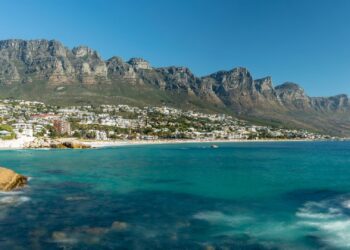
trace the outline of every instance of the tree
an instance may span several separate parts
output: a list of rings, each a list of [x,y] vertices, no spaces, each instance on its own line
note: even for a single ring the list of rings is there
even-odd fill
[[[49,125],[48,127],[49,135],[50,138],[55,138],[59,135],[58,134],[55,128],[54,127]]]
[[[14,133],[13,129],[10,125],[6,124],[0,124],[0,130],[9,132],[9,134],[7,135],[2,136],[1,139],[5,140],[9,140],[14,139],[16,138],[16,134]]]

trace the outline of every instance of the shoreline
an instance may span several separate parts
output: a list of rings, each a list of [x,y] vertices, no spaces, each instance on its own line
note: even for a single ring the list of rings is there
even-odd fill
[[[171,144],[175,144],[208,143],[213,143],[211,144],[220,143],[244,143],[279,142],[305,142],[328,141],[334,141],[336,140],[312,139],[270,139],[248,140],[242,140],[238,139],[230,140],[177,140],[142,140],[120,141],[81,141],[81,142],[89,145],[93,148],[119,147],[126,146],[152,145]]]
[[[125,140],[107,141],[85,140],[80,140],[72,138],[60,138],[57,140],[65,140],[70,141],[75,140],[87,145],[94,149],[112,147],[134,146],[147,145],[175,144],[182,144],[209,143],[213,144],[220,143],[260,143],[269,142],[273,143],[278,142],[306,142],[329,141],[346,141],[350,139],[335,140],[329,139],[260,139],[256,140],[234,139],[201,140],[191,139],[188,140],[180,139],[150,140]],[[14,150],[33,149],[37,149],[41,150],[44,149],[48,150],[52,148],[49,147],[41,147],[33,148],[27,146],[29,142],[35,140],[32,138],[31,140],[28,138],[25,139],[21,138],[20,139],[10,140],[0,140],[0,150]]]

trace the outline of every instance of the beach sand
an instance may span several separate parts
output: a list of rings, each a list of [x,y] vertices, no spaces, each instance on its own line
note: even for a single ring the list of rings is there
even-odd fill
[[[245,140],[236,140],[238,139],[232,140],[180,140],[175,139],[171,140],[136,140],[114,141],[81,141],[91,146],[92,148],[113,147],[124,146],[137,145],[141,145],[164,144],[170,144],[193,143],[213,143],[211,144],[220,143],[226,143],[235,142],[239,143],[244,142],[286,142],[295,141],[299,142],[304,141],[314,141],[316,140],[306,139],[278,139],[280,140],[273,139]]]
[[[220,143],[228,143],[233,142],[238,143],[247,142],[251,143],[258,142],[288,142],[317,141],[321,140],[303,139],[269,139],[249,140],[233,139],[235,140],[215,139],[211,140],[207,139],[206,140],[200,139],[195,140],[193,139],[189,140],[177,139],[165,139],[163,140],[125,140],[107,141],[85,140],[79,140],[83,143],[89,145],[93,148],[114,147],[126,146],[139,145],[166,144],[196,143],[213,143],[211,144]],[[13,140],[0,140],[0,150],[19,149],[24,149],[36,138],[32,137],[23,137]],[[75,140],[77,139],[71,138],[61,138],[55,140]]]

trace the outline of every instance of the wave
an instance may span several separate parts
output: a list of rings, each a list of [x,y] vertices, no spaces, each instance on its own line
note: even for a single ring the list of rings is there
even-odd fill
[[[192,217],[199,220],[204,220],[210,223],[215,224],[219,224],[228,226],[232,226],[241,225],[241,224],[250,222],[254,219],[250,217],[242,215],[237,216],[233,215],[228,215],[223,213],[219,211],[204,211],[197,213]]]
[[[210,227],[212,227],[210,231],[211,236],[220,239],[225,239],[225,237],[241,239],[245,237],[249,239],[249,243],[256,245],[262,246],[262,249],[296,249],[296,236],[299,236],[298,233],[299,228],[294,224],[282,221],[277,221],[270,218],[260,218],[254,214],[243,214],[231,215],[218,211],[202,211],[193,215],[193,219],[202,220],[208,222]],[[281,239],[285,240],[286,244],[282,242]],[[251,249],[249,246],[247,249]]]
[[[30,198],[26,196],[17,196],[11,195],[13,196],[8,196],[0,197],[0,206],[3,205],[19,205],[30,200]]]
[[[335,207],[329,206],[328,206],[326,202],[306,202],[303,207],[299,209],[297,213],[296,212],[297,217],[308,219],[330,219],[342,216],[342,212],[341,209]]]
[[[316,234],[320,234],[320,238],[326,243],[331,245],[335,247],[344,248],[350,247],[350,195],[342,195],[331,199],[328,199],[317,202],[307,202],[296,212],[296,216],[300,219],[298,223],[300,226],[310,228],[316,230]]]
[[[23,191],[9,191],[3,192],[5,191],[0,191],[0,196],[7,196],[18,195],[23,194]]]
[[[1,207],[14,206],[20,205],[30,200],[30,197],[26,196],[25,193],[27,193],[28,189],[29,188],[25,188],[25,189],[11,191],[3,192],[1,190],[0,195],[0,205]],[[27,179],[29,180],[32,178],[30,177]]]
[[[342,202],[343,207],[348,208],[350,209],[350,200],[346,200]]]

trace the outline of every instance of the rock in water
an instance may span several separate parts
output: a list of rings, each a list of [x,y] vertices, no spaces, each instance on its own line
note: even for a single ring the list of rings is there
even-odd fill
[[[75,149],[81,149],[90,148],[91,146],[80,142],[78,141],[66,141],[62,143],[65,147]]]
[[[0,167],[0,191],[11,191],[11,190],[25,186],[27,184],[28,178],[15,172],[11,170],[6,168]]]
[[[127,229],[129,225],[125,222],[120,221],[117,221],[113,222],[113,223],[111,227],[112,230],[119,231],[123,231]]]
[[[53,141],[50,145],[51,148],[66,149],[68,148],[73,149],[84,149],[91,148],[91,146],[89,145],[76,140],[69,140],[65,141]]]

